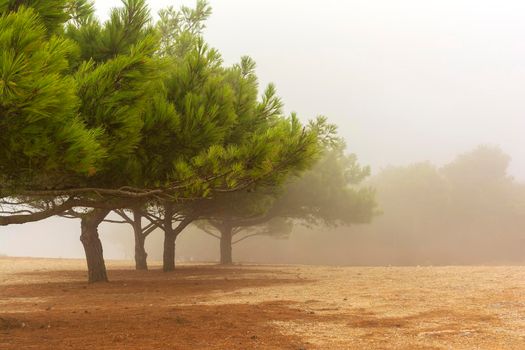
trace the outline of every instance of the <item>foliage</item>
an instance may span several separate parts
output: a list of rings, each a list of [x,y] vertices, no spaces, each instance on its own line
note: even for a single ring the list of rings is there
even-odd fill
[[[69,17],[69,23],[78,26],[82,26],[87,24],[95,20],[95,11],[94,0],[69,0],[66,5],[65,11]]]
[[[183,6],[178,10],[171,6],[159,11],[159,20],[157,24],[157,28],[161,38],[160,45],[160,49],[159,53],[163,56],[174,57],[183,57],[196,46],[201,39],[202,32],[205,28],[205,22],[211,14],[212,10],[208,3],[204,0],[197,0],[195,8],[191,8]]]
[[[68,21],[70,17],[66,10],[68,7],[70,0],[0,0],[0,14],[13,14],[18,11],[24,12],[25,8],[32,8],[34,12],[38,14],[41,22],[40,24],[44,26],[48,35],[59,34],[63,31],[63,24]]]
[[[217,50],[208,47],[200,35],[210,11],[206,2],[198,1],[196,9],[166,10],[158,25],[153,24],[145,0],[124,0],[123,7],[112,10],[109,20],[102,24],[93,16],[92,2],[79,0],[56,2],[53,11],[37,0],[23,2],[29,9],[9,1],[3,8],[3,71],[2,118],[0,143],[3,147],[1,177],[13,182],[1,181],[4,192],[7,184],[26,196],[80,196],[105,201],[114,196],[135,198],[140,195],[141,201],[191,199],[205,197],[217,191],[230,191],[279,184],[290,175],[309,167],[319,154],[319,140],[330,138],[333,130],[323,117],[304,127],[295,115],[284,116],[274,86],[270,84],[260,99],[254,61],[245,56],[234,67],[225,67]],[[166,50],[168,43],[177,46],[181,36],[192,36],[191,43],[183,52]],[[62,11],[63,16],[56,16],[54,11]],[[15,69],[10,67],[21,62]]]
[[[375,191],[371,187],[359,185],[370,175],[370,168],[361,166],[354,154],[345,155],[342,148],[337,148],[328,152],[315,166],[296,181],[291,182],[285,189],[284,195],[277,200],[274,211],[304,222],[310,225],[324,225],[329,226],[348,225],[356,223],[368,223],[376,213]]]
[[[103,62],[117,57],[122,54],[130,54],[131,50],[144,40],[152,41],[154,39],[148,37],[156,36],[152,27],[150,13],[145,0],[127,0],[123,2],[123,7],[111,9],[109,21],[102,24],[93,16],[93,9],[90,3],[83,2],[71,7],[72,16],[73,20],[66,26],[66,35],[77,43],[80,48],[80,57],[81,61],[86,61]]]
[[[286,237],[291,231],[293,222],[310,226],[315,225],[335,226],[369,222],[376,213],[376,206],[373,188],[360,186],[361,182],[370,174],[370,169],[359,165],[355,155],[344,155],[342,145],[328,150],[312,169],[297,177],[292,177],[281,187],[264,187],[252,192],[240,192],[214,198],[204,206],[208,213],[208,222],[200,222],[199,226],[206,231],[220,230],[225,224],[232,226],[235,234],[242,232],[248,236],[257,235],[271,235],[275,237]]]
[[[101,160],[106,153],[99,143],[100,130],[87,129],[77,114],[80,101],[76,93],[75,78],[68,74],[68,58],[75,54],[76,48],[71,41],[54,35],[49,37],[46,28],[34,9],[21,7],[18,12],[4,13],[0,20],[0,177],[4,177],[5,183],[20,186],[36,186],[50,187],[60,184],[69,184],[76,174],[88,174]]]

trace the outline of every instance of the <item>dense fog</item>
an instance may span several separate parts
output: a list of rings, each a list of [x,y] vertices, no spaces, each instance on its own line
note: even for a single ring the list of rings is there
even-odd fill
[[[525,45],[523,39],[525,2],[514,0],[500,2],[492,0],[446,0],[442,1],[398,0],[301,1],[297,0],[277,1],[212,0],[213,13],[208,22],[204,37],[220,50],[226,63],[236,63],[243,54],[256,59],[261,86],[274,82],[289,111],[297,111],[304,120],[323,113],[337,124],[348,143],[350,151],[355,153],[376,172],[389,165],[404,165],[419,161],[431,161],[441,165],[451,160],[459,153],[466,152],[480,144],[497,144],[512,157],[509,173],[525,181],[525,157],[522,131],[525,127],[525,107],[521,101],[525,78]],[[153,0],[148,2],[154,11],[166,6],[193,5],[194,1]],[[120,4],[119,0],[96,0],[101,18],[107,15],[107,9]]]

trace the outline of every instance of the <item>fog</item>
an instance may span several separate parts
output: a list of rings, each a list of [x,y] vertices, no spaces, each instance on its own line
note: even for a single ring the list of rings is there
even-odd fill
[[[428,161],[436,170],[453,161],[457,155],[467,152],[482,144],[498,145],[511,159],[506,172],[518,183],[525,183],[525,105],[522,100],[525,82],[525,2],[516,0],[499,1],[465,0],[422,1],[418,0],[280,1],[210,0],[213,10],[205,34],[208,43],[220,50],[227,64],[237,62],[241,55],[250,55],[257,63],[261,86],[274,81],[288,111],[297,111],[303,120],[322,114],[338,125],[349,151],[358,155],[361,163],[371,165],[374,176],[379,176],[389,169]],[[340,264],[420,264],[515,263],[525,260],[525,255],[517,250],[525,242],[514,229],[524,227],[513,221],[481,231],[476,230],[479,220],[491,213],[490,209],[480,208],[465,220],[452,226],[428,227],[438,220],[421,223],[425,231],[384,230],[394,224],[393,213],[402,214],[393,204],[402,200],[387,199],[384,191],[378,185],[378,197],[383,213],[371,226],[357,226],[333,230],[296,228],[289,240],[257,238],[240,243],[234,249],[234,260],[249,262]],[[4,227],[0,230],[0,253],[16,256],[83,257],[83,249],[78,240],[80,221],[53,218],[39,223]],[[181,260],[215,261],[218,257],[218,240],[190,227],[178,240],[177,253]],[[100,229],[106,257],[131,259],[133,238],[130,226],[105,224]],[[162,236],[156,231],[146,245],[152,259],[159,259]],[[108,9],[119,4],[118,0],[95,0],[100,17],[105,18]],[[193,1],[149,0],[155,11],[167,5],[192,5]],[[476,233],[489,238],[472,247],[474,240],[466,236]],[[436,206],[435,211],[444,214],[444,206]]]
[[[525,128],[525,106],[522,102],[522,92],[525,86],[525,3],[518,0],[496,1],[462,0],[426,1],[416,0],[280,1],[211,0],[213,11],[205,34],[208,41],[221,51],[227,63],[237,62],[240,56],[249,55],[256,60],[262,84],[274,81],[288,109],[296,111],[305,119],[324,113],[339,126],[351,150],[376,171],[388,164],[406,164],[416,161],[429,160],[445,163],[458,154],[484,143],[497,144],[513,157],[511,173],[525,180],[525,156],[522,132]],[[149,0],[155,10],[168,5],[192,5],[193,1]],[[110,8],[119,4],[118,0],[96,0],[101,17]]]

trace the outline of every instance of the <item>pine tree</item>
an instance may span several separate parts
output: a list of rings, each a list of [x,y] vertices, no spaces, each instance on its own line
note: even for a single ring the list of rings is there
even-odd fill
[[[281,104],[271,85],[259,101],[254,61],[246,58],[233,67],[225,67],[217,50],[208,47],[199,33],[209,12],[206,2],[198,2],[196,10],[182,8],[180,30],[169,29],[177,42],[170,44],[169,36],[153,23],[145,0],[125,0],[122,7],[112,10],[109,20],[102,24],[94,17],[92,3],[88,1],[54,1],[26,0],[0,3],[0,46],[2,50],[1,74],[2,78],[0,153],[0,191],[2,199],[16,197],[24,203],[30,202],[43,212],[0,218],[1,225],[37,220],[77,207],[82,218],[82,242],[85,248],[91,282],[107,280],[97,226],[111,210],[160,204],[169,215],[164,219],[171,221],[172,213],[186,212],[191,201],[216,194],[282,182],[289,174],[308,167],[319,153],[318,140],[332,132],[324,119],[303,127],[296,116],[284,117],[280,110]],[[167,246],[174,246],[173,228],[167,228],[169,239]],[[180,49],[179,44],[190,36],[192,44]]]
[[[87,175],[96,168],[106,154],[99,142],[100,132],[86,127],[77,112],[80,101],[76,93],[75,79],[68,73],[68,59],[76,54],[76,46],[69,40],[50,34],[45,25],[57,27],[51,23],[51,19],[64,19],[52,13],[47,15],[49,19],[45,23],[33,8],[20,7],[17,12],[4,13],[0,18],[0,177],[2,181],[2,193],[17,188],[52,188],[58,185],[68,185],[74,183],[78,176]]]
[[[344,155],[343,147],[339,145],[327,151],[314,167],[298,177],[289,177],[283,186],[264,187],[252,192],[237,192],[214,198],[207,202],[206,212],[207,220],[200,221],[198,225],[203,231],[220,240],[221,264],[232,264],[232,245],[254,236],[269,236],[277,238],[286,238],[292,231],[294,224],[300,224],[312,227],[319,226],[332,227],[369,222],[377,212],[373,189],[367,186],[360,186],[361,182],[370,174],[370,168],[360,166],[355,155]]]

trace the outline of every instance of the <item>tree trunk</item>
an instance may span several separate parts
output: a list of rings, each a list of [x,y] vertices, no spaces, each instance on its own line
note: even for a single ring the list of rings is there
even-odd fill
[[[109,210],[103,209],[95,209],[84,215],[81,220],[81,234],[80,239],[83,245],[85,251],[88,270],[88,283],[103,282],[107,282],[108,280],[103,254],[103,248],[98,233],[98,225],[102,222],[109,212]]]
[[[229,265],[233,263],[232,258],[232,227],[228,225],[224,225],[220,230],[221,234],[220,241],[220,264],[225,265]]]
[[[166,272],[175,271],[175,247],[176,235],[172,229],[167,229],[169,230],[165,230],[164,246],[163,259],[163,271]]]
[[[163,261],[163,271],[166,272],[175,271],[175,245],[176,235],[173,229],[173,223],[172,223],[174,212],[173,205],[168,203],[164,205],[164,219],[163,228],[165,232],[164,242]]]
[[[163,263],[163,271],[166,272],[175,271],[175,254],[176,240],[179,234],[194,220],[194,216],[188,216],[181,221],[179,223],[175,229],[172,223],[174,212],[173,207],[165,205],[165,214],[163,227],[165,234],[164,242]]]
[[[145,237],[142,230],[142,216],[139,210],[133,210],[133,227],[135,239],[135,258],[136,270],[148,270],[147,259],[148,254],[145,249]]]

